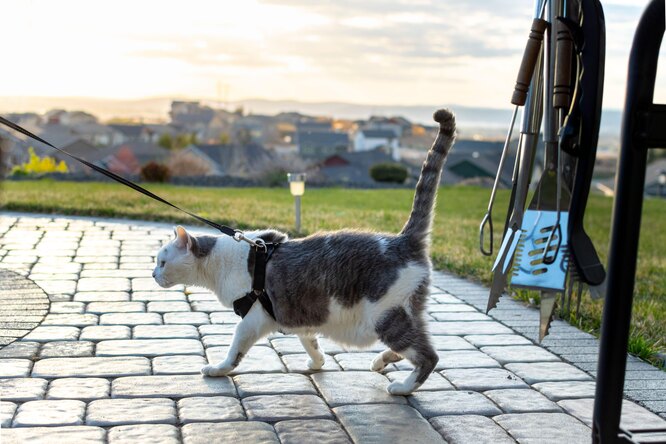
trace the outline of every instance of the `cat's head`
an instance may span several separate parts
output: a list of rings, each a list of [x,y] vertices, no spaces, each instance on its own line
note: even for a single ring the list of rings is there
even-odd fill
[[[175,234],[175,238],[161,248],[156,257],[156,265],[152,275],[158,285],[164,288],[168,288],[178,284],[192,284],[196,279],[196,273],[197,269],[196,265],[197,259],[196,253],[197,243],[196,239],[191,235],[181,226],[177,226],[174,230]]]

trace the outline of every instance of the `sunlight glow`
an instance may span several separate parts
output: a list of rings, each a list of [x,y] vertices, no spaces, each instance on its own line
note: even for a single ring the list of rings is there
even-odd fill
[[[531,0],[472,2],[443,1],[366,3],[344,2],[337,3],[296,0],[193,0],[186,2],[130,1],[120,0],[113,2],[27,0],[4,3],[0,39],[15,43],[3,49],[4,66],[0,73],[0,97],[87,97],[121,99],[164,97],[214,98],[223,84],[229,100],[255,98],[387,104],[392,103],[406,104],[457,103],[471,106],[506,107],[531,19]],[[644,1],[640,0],[610,0],[604,3],[607,9],[608,46],[605,106],[622,107],[629,43]]]

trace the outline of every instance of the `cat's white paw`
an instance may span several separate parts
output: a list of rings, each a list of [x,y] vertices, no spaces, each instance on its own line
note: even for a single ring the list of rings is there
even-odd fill
[[[385,368],[387,364],[384,361],[381,354],[380,354],[373,359],[371,366],[371,370],[376,372],[380,372]]]
[[[387,386],[387,392],[392,395],[409,395],[418,387],[412,384],[406,384],[402,382],[395,381]]]
[[[311,370],[320,370],[323,366],[325,362],[325,360],[324,356],[320,356],[322,357],[316,359],[310,358],[307,361],[307,367]]]
[[[201,374],[205,376],[216,377],[225,376],[233,369],[229,367],[211,365],[213,364],[208,364],[201,368]]]

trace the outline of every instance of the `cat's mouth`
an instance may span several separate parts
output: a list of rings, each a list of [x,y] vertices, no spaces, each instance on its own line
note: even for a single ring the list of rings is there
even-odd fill
[[[171,282],[164,278],[155,278],[156,283],[161,287],[164,288],[169,288],[175,285],[175,283]]]

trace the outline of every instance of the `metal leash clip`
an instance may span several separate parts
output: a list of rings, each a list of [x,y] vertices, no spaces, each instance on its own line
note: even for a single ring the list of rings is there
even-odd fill
[[[239,230],[235,230],[235,233],[233,237],[237,242],[245,241],[253,247],[264,250],[264,252],[267,252],[267,247],[265,242],[262,238],[253,239],[246,237],[243,231]]]
[[[244,241],[255,247],[257,246],[257,242],[245,236],[244,232],[240,230],[235,230],[235,232],[233,236],[234,240],[238,242]]]
[[[266,253],[268,252],[268,248],[264,240],[260,238],[256,238],[258,239],[254,240],[254,244],[253,246],[258,249],[264,248],[263,249],[265,254]]]

